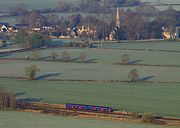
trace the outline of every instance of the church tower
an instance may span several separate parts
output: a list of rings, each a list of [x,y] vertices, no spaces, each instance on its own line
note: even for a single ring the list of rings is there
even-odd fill
[[[120,10],[118,6],[117,6],[116,19],[116,27],[120,28]]]

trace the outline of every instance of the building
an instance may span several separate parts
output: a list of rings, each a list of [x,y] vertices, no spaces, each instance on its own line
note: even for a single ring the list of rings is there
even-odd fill
[[[0,31],[3,32],[7,32],[9,27],[9,23],[0,23]]]
[[[176,32],[175,33],[176,39],[178,39],[179,41],[180,37],[180,26],[177,26],[176,28]]]
[[[117,5],[116,14],[116,19],[115,17],[116,22],[116,25],[112,31],[109,35],[109,40],[112,40],[110,41],[115,40],[116,40],[115,37],[115,35],[117,31],[120,27],[120,21],[121,17],[120,13],[120,9]]]
[[[169,28],[166,28],[164,27],[162,28],[163,32],[162,34],[164,39],[166,40],[167,38],[167,40],[172,39],[176,39],[176,35],[179,33],[176,33],[173,29]]]

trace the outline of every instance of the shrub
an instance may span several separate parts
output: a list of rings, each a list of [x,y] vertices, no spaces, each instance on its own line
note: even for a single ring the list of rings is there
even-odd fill
[[[80,61],[83,62],[86,60],[86,54],[85,53],[81,53],[79,57]]]
[[[31,54],[27,56],[25,56],[25,59],[36,59],[36,60],[40,58],[41,54],[41,51],[34,51],[32,52],[31,53]]]
[[[153,122],[155,118],[155,114],[151,112],[147,112],[146,114],[145,112],[142,116],[142,121],[145,122],[152,123]]]
[[[63,50],[62,57],[62,61],[66,62],[70,60],[70,56],[68,52],[64,51]]]
[[[134,69],[130,71],[128,75],[128,77],[130,80],[130,81],[134,82],[138,81],[139,77],[137,69]]]
[[[142,115],[138,113],[134,112],[132,112],[130,116],[132,120],[133,119],[140,119]]]
[[[0,109],[11,108],[15,108],[16,104],[16,102],[15,95],[0,88]]]
[[[26,67],[25,70],[25,74],[28,78],[30,80],[35,80],[36,72],[41,70],[39,68],[38,69],[36,65],[31,65],[30,67]]]
[[[52,52],[51,54],[52,60],[56,60],[58,56],[59,55],[55,52]]]
[[[130,56],[128,55],[130,54],[123,54],[122,57],[122,63],[124,64],[128,64]]]

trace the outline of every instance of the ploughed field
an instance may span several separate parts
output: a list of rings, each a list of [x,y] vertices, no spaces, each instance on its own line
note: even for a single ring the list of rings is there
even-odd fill
[[[108,121],[99,120],[91,119],[85,119],[73,117],[68,117],[54,116],[38,114],[31,113],[13,112],[5,112],[1,111],[0,114],[0,128],[24,128],[24,127],[28,128],[32,128],[36,127],[41,128],[55,128],[59,127],[68,128],[108,128],[155,128],[153,127],[160,128],[177,128],[175,127],[157,126],[145,124],[138,124],[128,123]]]
[[[142,83],[99,83],[77,82],[70,82],[48,81],[32,81],[18,80],[4,79],[0,79],[0,87],[4,88],[13,92],[16,93],[17,98],[21,101],[43,102],[54,103],[61,103],[63,104],[68,103],[72,103],[87,104],[96,105],[109,106],[115,109],[130,111],[135,112],[154,112],[158,115],[173,116],[180,117],[180,100],[179,102],[180,93],[179,92],[180,88],[179,84],[170,84]]]

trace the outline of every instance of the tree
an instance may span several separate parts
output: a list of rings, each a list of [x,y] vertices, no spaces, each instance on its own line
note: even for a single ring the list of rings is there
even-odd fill
[[[144,113],[142,116],[142,121],[145,122],[152,123],[155,119],[155,114],[151,112],[146,112],[148,113]]]
[[[139,77],[137,69],[134,69],[130,71],[128,75],[128,77],[130,80],[130,81],[134,82],[138,81]]]
[[[52,60],[56,60],[58,56],[59,55],[55,52],[52,52],[51,54]]]
[[[30,66],[25,68],[25,74],[28,78],[30,80],[35,80],[36,74],[37,71],[41,71],[40,70],[36,65],[32,65]]]
[[[41,51],[35,51],[31,52],[32,53],[24,58],[26,59],[35,59],[35,60],[39,59],[41,55]]]
[[[24,30],[19,30],[19,31],[16,35],[14,41],[21,47],[26,48],[30,47],[30,41],[31,43],[30,38],[28,32]]]
[[[16,104],[16,102],[15,95],[9,92],[5,91],[5,90],[0,88],[0,109],[11,108],[15,108]]]
[[[27,6],[23,3],[20,3],[16,5],[9,8],[9,13],[12,15],[16,15],[14,16],[20,15],[18,16],[22,15],[20,16],[28,14]]]
[[[33,48],[31,47],[36,48],[41,48],[46,45],[46,43],[50,42],[51,40],[51,38],[47,35],[46,35],[39,33],[28,33],[28,32],[24,30],[20,30],[16,35],[14,41],[18,44],[19,44],[20,47],[27,48]]]
[[[122,63],[124,64],[128,64],[130,56],[128,55],[130,54],[123,54],[122,57]]]
[[[51,38],[50,40],[50,36],[48,39],[48,36],[38,33],[33,33],[31,36],[31,47],[40,48],[44,47],[49,41],[50,43]]]
[[[66,12],[69,11],[69,10],[72,5],[66,2],[68,1],[65,0],[60,0],[58,3],[58,11],[62,12]]]
[[[70,56],[68,52],[64,51],[63,50],[62,57],[62,61],[66,62],[70,60]]]
[[[83,62],[86,60],[86,56],[87,57],[85,53],[81,53],[79,57],[80,61]]]

